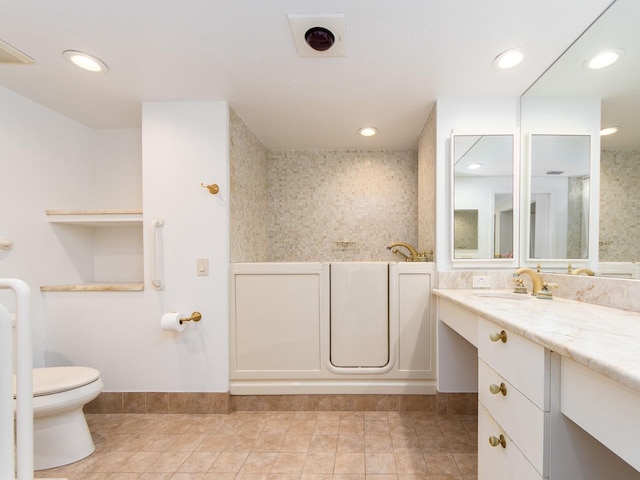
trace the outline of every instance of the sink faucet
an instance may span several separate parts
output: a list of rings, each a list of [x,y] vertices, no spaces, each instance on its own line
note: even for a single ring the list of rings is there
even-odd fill
[[[528,268],[524,267],[515,270],[515,275],[520,275],[524,273],[528,274],[532,280],[532,295],[536,296],[540,290],[544,288],[544,283],[539,273],[535,270]]]
[[[406,261],[411,262],[415,262],[418,256],[418,253],[415,247],[407,243],[401,242],[395,242],[386,247],[389,251],[390,249],[392,253],[398,254],[404,257]],[[404,253],[399,251],[396,247],[404,247],[409,251],[409,255],[404,254]]]
[[[583,268],[579,268],[571,271],[570,274],[572,275],[576,275],[585,274],[589,276],[593,276],[595,275],[594,271],[588,268],[584,267]]]

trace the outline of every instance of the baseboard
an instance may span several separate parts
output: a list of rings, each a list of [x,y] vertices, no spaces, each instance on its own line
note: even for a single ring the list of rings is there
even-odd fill
[[[226,414],[236,411],[419,411],[431,413],[435,415],[477,415],[477,393],[436,393],[432,395],[374,394],[311,394],[289,395],[232,395],[228,393],[194,392],[102,392],[96,399],[85,406],[84,413],[105,414],[139,413],[154,414]]]

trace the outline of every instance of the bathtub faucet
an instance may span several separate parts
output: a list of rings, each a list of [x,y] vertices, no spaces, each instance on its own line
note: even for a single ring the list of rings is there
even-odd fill
[[[386,248],[395,254],[398,254],[405,258],[405,261],[409,262],[413,262],[417,261],[418,255],[416,248],[411,245],[407,243],[401,242],[396,242],[391,244]],[[409,251],[409,255],[407,255],[397,249],[397,247],[404,247]]]

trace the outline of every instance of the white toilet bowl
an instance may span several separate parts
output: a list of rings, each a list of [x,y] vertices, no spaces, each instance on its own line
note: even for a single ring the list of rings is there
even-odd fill
[[[57,367],[37,368],[33,370],[34,407],[34,470],[48,469],[75,462],[91,454],[96,449],[83,412],[84,405],[97,397],[102,390],[103,384],[98,370],[87,367],[67,366],[69,367]]]

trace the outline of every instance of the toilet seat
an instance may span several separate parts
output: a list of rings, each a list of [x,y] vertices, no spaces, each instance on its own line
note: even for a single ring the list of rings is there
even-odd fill
[[[76,389],[94,382],[101,377],[98,370],[89,367],[73,366],[65,366],[63,367],[55,367],[37,368],[33,369],[33,387],[34,397],[50,395],[68,391]],[[15,376],[14,378],[14,400],[16,395]]]

